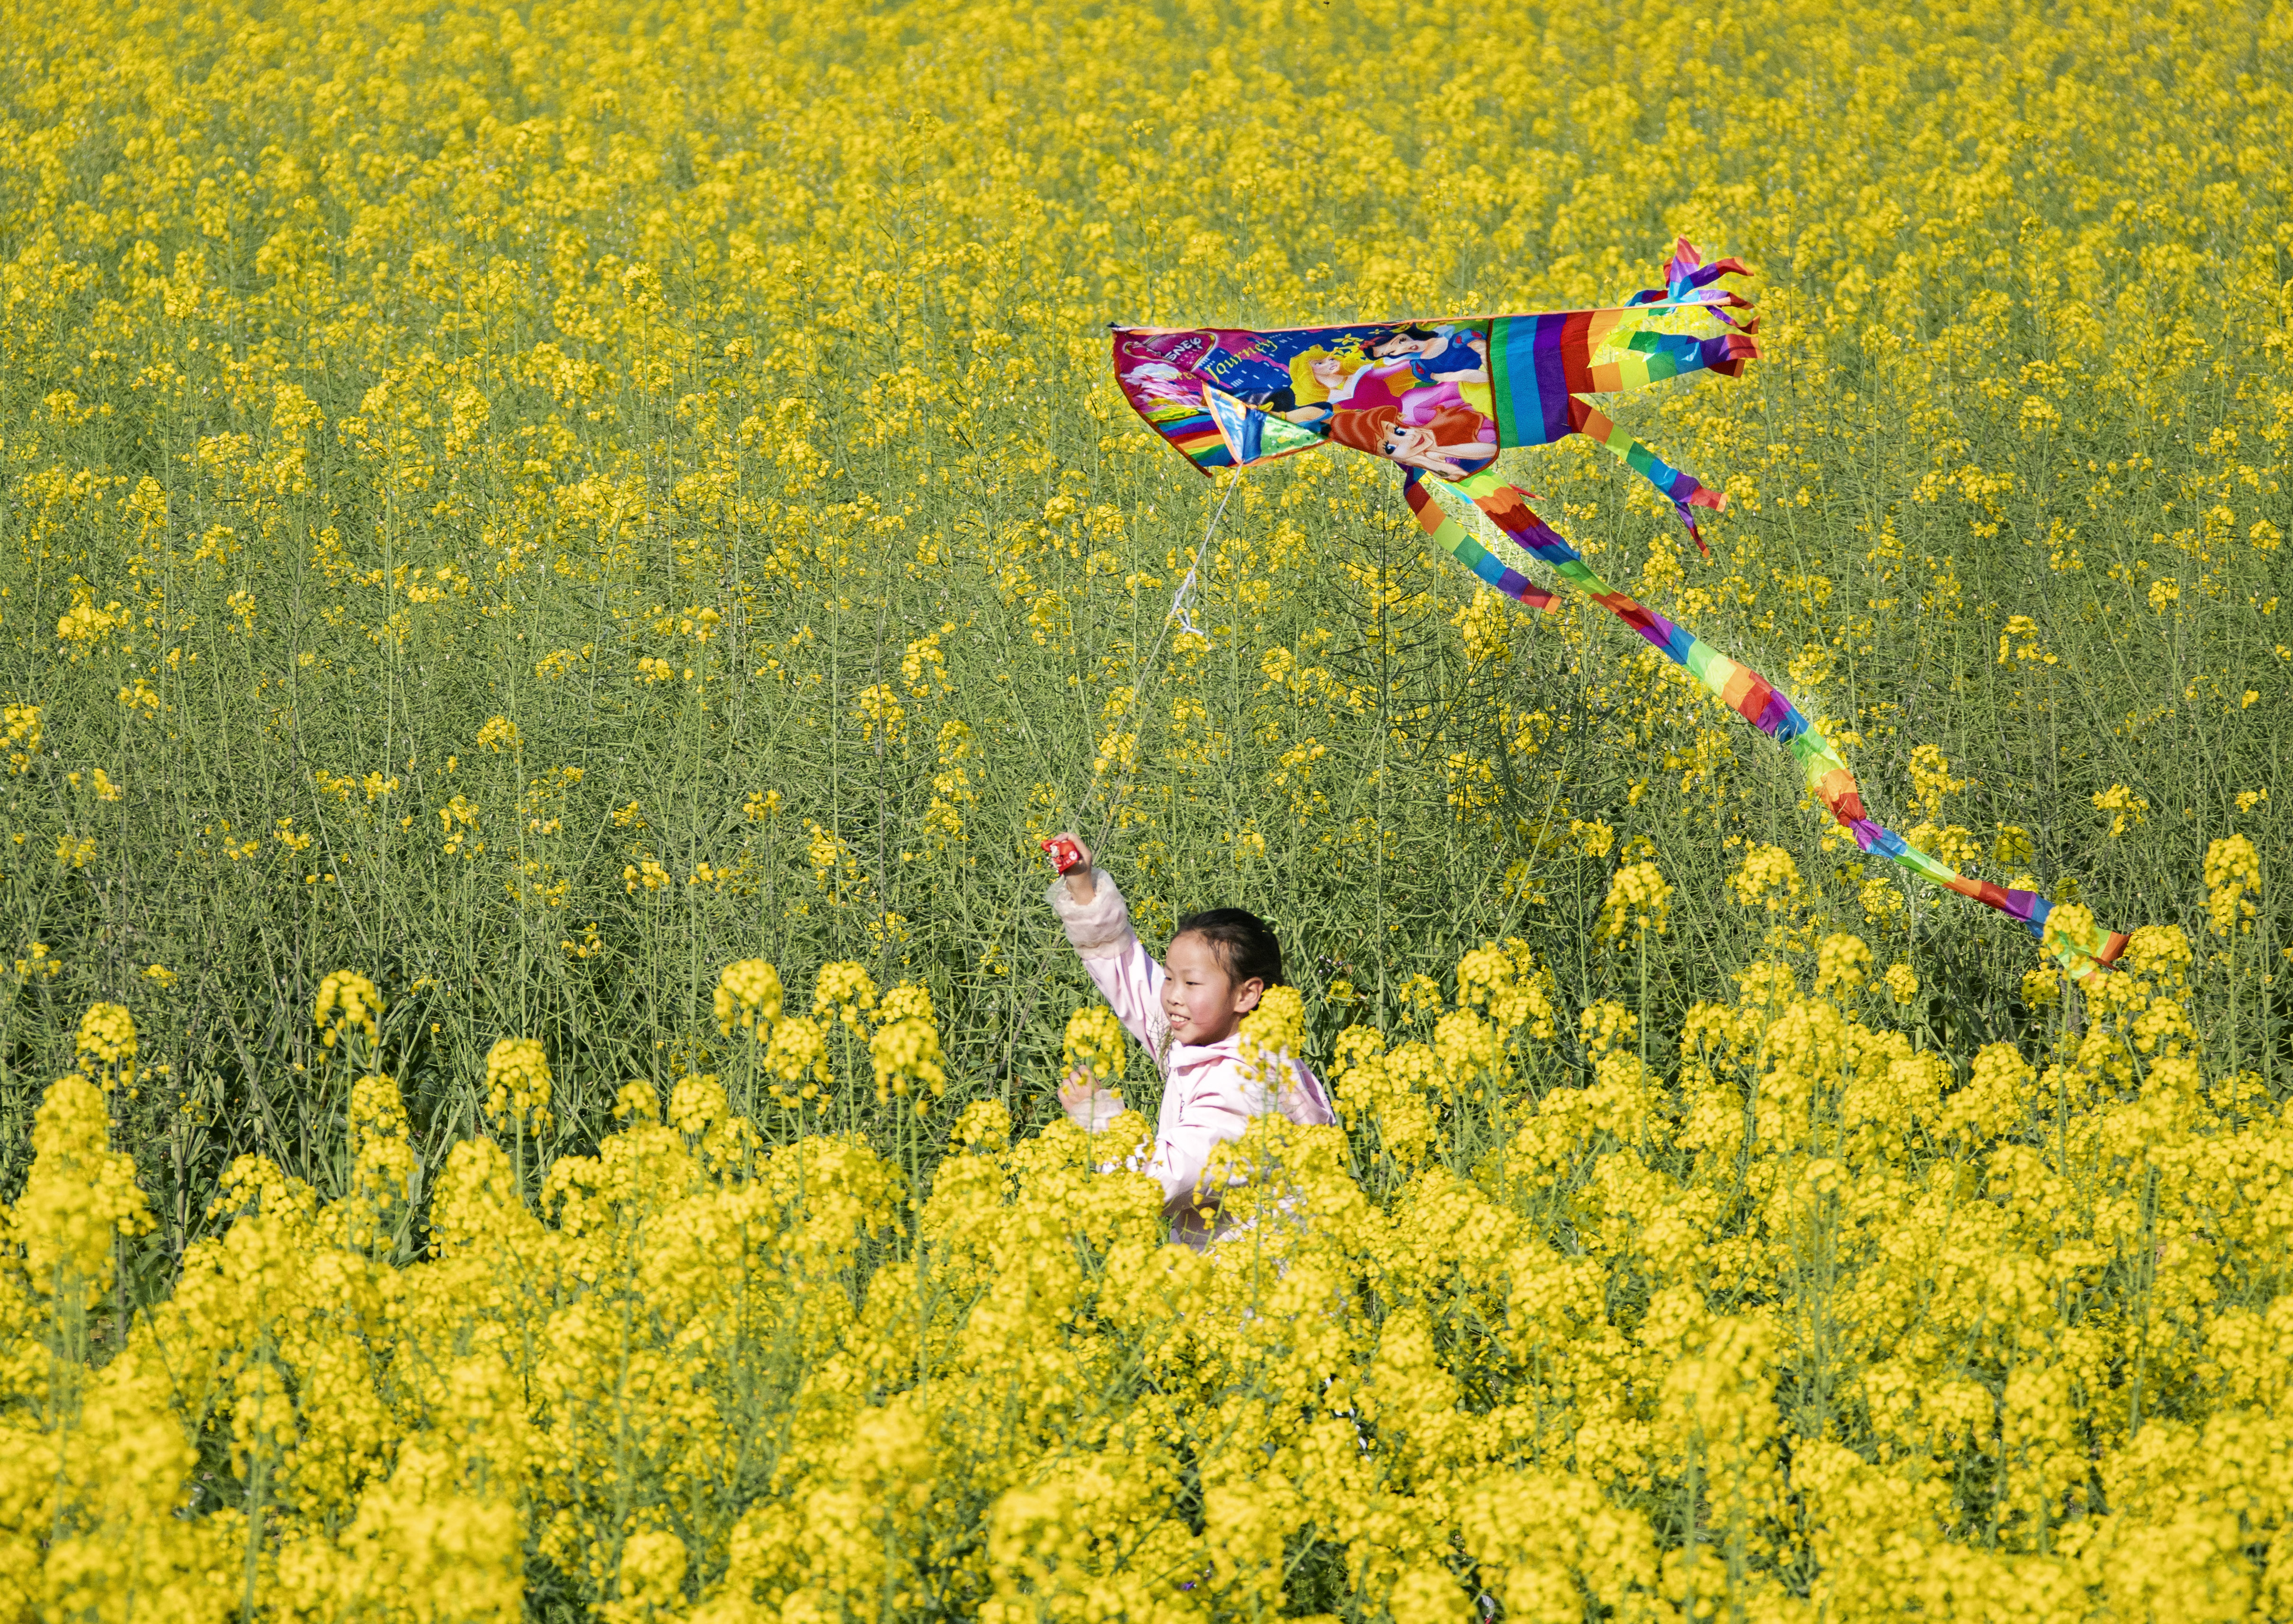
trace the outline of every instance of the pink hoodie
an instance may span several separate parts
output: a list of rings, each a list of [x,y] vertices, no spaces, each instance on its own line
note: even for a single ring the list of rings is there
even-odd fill
[[[1161,996],[1166,972],[1145,949],[1134,930],[1123,898],[1104,869],[1094,870],[1095,890],[1090,902],[1074,902],[1063,878],[1053,883],[1047,896],[1094,982],[1128,1030],[1152,1055],[1165,1079],[1153,1155],[1144,1170],[1161,1184],[1172,1240],[1200,1249],[1229,1228],[1222,1216],[1214,1223],[1201,1208],[1218,1206],[1218,1191],[1201,1189],[1205,1168],[1215,1146],[1241,1138],[1250,1119],[1279,1111],[1300,1125],[1326,1126],[1336,1120],[1325,1088],[1306,1064],[1291,1059],[1297,1084],[1269,1099],[1269,1090],[1243,1067],[1239,1033],[1216,1044],[1198,1046],[1170,1042]],[[1106,1127],[1084,1109],[1068,1113],[1080,1125],[1095,1133]]]

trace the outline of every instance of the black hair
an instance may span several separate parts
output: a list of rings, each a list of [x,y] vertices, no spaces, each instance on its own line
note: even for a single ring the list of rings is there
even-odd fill
[[[1368,341],[1365,346],[1373,356],[1377,355],[1382,343],[1403,338],[1420,342],[1438,336],[1438,331],[1414,322],[1398,327]]]
[[[1191,933],[1203,936],[1233,982],[1238,983],[1257,978],[1268,989],[1284,985],[1281,948],[1269,923],[1242,909],[1219,908],[1189,914],[1179,920],[1172,940]]]

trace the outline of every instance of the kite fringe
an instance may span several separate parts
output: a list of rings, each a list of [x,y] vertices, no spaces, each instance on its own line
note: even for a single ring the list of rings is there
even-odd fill
[[[1637,292],[1625,302],[1628,308],[1661,303],[1704,305],[1722,323],[1751,330],[1726,313],[1728,310],[1750,308],[1749,301],[1730,290],[1711,287],[1720,277],[1731,274],[1748,276],[1754,274],[1741,260],[1730,256],[1706,263],[1689,238],[1678,237],[1672,257],[1664,269],[1667,286]]]

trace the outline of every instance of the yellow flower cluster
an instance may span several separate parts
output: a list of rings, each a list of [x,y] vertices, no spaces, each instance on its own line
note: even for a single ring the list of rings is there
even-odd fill
[[[753,1034],[758,1042],[769,1042],[772,1030],[782,1016],[783,993],[776,967],[761,959],[746,959],[725,967],[712,998],[713,1011],[721,1034],[729,1037],[736,1026]]]
[[[2214,840],[2208,848],[2202,873],[2208,890],[2207,907],[2214,933],[2221,936],[2251,933],[2258,910],[2255,900],[2262,891],[2262,875],[2258,853],[2248,837],[2240,835]]]
[[[1291,1062],[1305,1051],[1305,1008],[1303,998],[1295,988],[1284,985],[1266,989],[1256,1006],[1242,1019],[1239,1030],[1239,1054],[1242,1071],[1269,1103],[1277,1102],[1284,1090],[1292,1087],[1294,1075]]]
[[[919,984],[903,983],[885,994],[868,1046],[879,1106],[895,1098],[911,1101],[919,1111],[926,1108],[925,1095],[935,1100],[944,1096],[946,1083],[939,1038],[928,990]]]
[[[553,1079],[543,1044],[531,1038],[506,1037],[494,1043],[486,1058],[485,1115],[508,1132],[546,1134],[554,1121],[549,1109],[553,1090]]]
[[[2277,1616],[2292,1605],[2293,1127],[2257,1074],[2210,1064],[2185,1010],[2194,953],[2179,930],[2151,927],[2038,1062],[2003,1042],[1955,1061],[1884,1027],[1857,990],[1870,953],[1851,936],[1754,967],[1733,1002],[1697,1006],[1665,1066],[1644,1059],[1635,1014],[1610,1002],[1581,1012],[1579,1048],[1560,1046],[1543,966],[1519,945],[1477,948],[1417,1008],[1426,1040],[1352,1028],[1338,1042],[1341,1129],[1261,1121],[1236,1150],[1230,1205],[1265,1216],[1201,1255],[1161,1242],[1159,1190],[1061,1119],[1019,1139],[1000,1102],[965,1108],[936,1168],[903,1169],[842,1132],[765,1133],[709,1075],[632,1093],[623,1126],[531,1187],[490,1141],[458,1143],[425,1181],[394,1084],[369,1075],[351,1094],[357,1176],[332,1201],[255,1158],[233,1169],[221,1229],[190,1247],[172,1291],[119,1322],[106,1318],[115,1261],[150,1222],[93,1085],[67,1076],[41,1103],[32,1177],[7,1214],[0,1284],[0,1566],[28,1610],[98,1616],[515,1619],[539,1585],[613,1620],[718,1624],[845,1616],[1200,1620],[1309,1614],[1463,1621],[1484,1595],[1510,1616],[2098,1618]],[[940,1045],[928,997],[908,986],[883,994],[867,1050],[880,1087],[928,1093]],[[507,1038],[488,1060],[496,1115],[547,1102],[540,1046]],[[1295,1052],[1307,1012],[1293,992],[1251,1018],[1254,1050]],[[1066,1057],[1109,1066],[1120,1035],[1078,1015]],[[752,959],[726,970],[733,1008],[779,977]],[[850,966],[815,995],[863,1014]]]
[[[1739,903],[1747,908],[1760,908],[1771,914],[1789,909],[1800,896],[1802,887],[1797,868],[1790,853],[1777,846],[1755,844],[1747,851],[1742,866],[1729,878],[1729,888]]]
[[[114,1275],[115,1238],[140,1234],[150,1224],[131,1158],[108,1148],[105,1103],[97,1089],[85,1079],[66,1077],[50,1086],[35,1127],[33,1170],[8,1219],[6,1265],[22,1271],[17,1279],[64,1321],[109,1289]],[[17,1345],[7,1351],[7,1368],[19,1384],[34,1377],[30,1361],[39,1350],[21,1300],[4,1323]]]
[[[1101,1003],[1079,1007],[1067,1021],[1063,1041],[1063,1061],[1069,1074],[1081,1068],[1103,1087],[1113,1087],[1122,1080],[1127,1069],[1130,1040],[1112,1010]]]
[[[354,972],[340,971],[328,974],[321,982],[313,1010],[322,1045],[332,1049],[345,1034],[362,1034],[370,1043],[378,1038],[377,1022],[385,1005],[370,978]]]
[[[482,725],[477,732],[475,741],[479,747],[496,754],[517,751],[522,742],[516,723],[505,715],[496,715]]]
[[[133,1068],[139,1046],[132,1014],[122,1005],[99,1002],[83,1015],[74,1043],[80,1068],[90,1075],[110,1075],[117,1068]]]
[[[1667,930],[1672,888],[1653,860],[1629,863],[1616,873],[1595,927],[1595,935],[1601,941],[1617,944],[1628,936],[1639,942],[1650,933],[1662,935]]]

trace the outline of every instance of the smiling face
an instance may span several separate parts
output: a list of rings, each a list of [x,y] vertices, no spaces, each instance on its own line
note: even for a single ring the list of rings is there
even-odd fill
[[[1258,1005],[1265,982],[1255,977],[1236,983],[1208,938],[1192,932],[1174,938],[1166,955],[1163,1006],[1174,1041],[1195,1046],[1215,1044],[1233,1035],[1244,1015]]]

